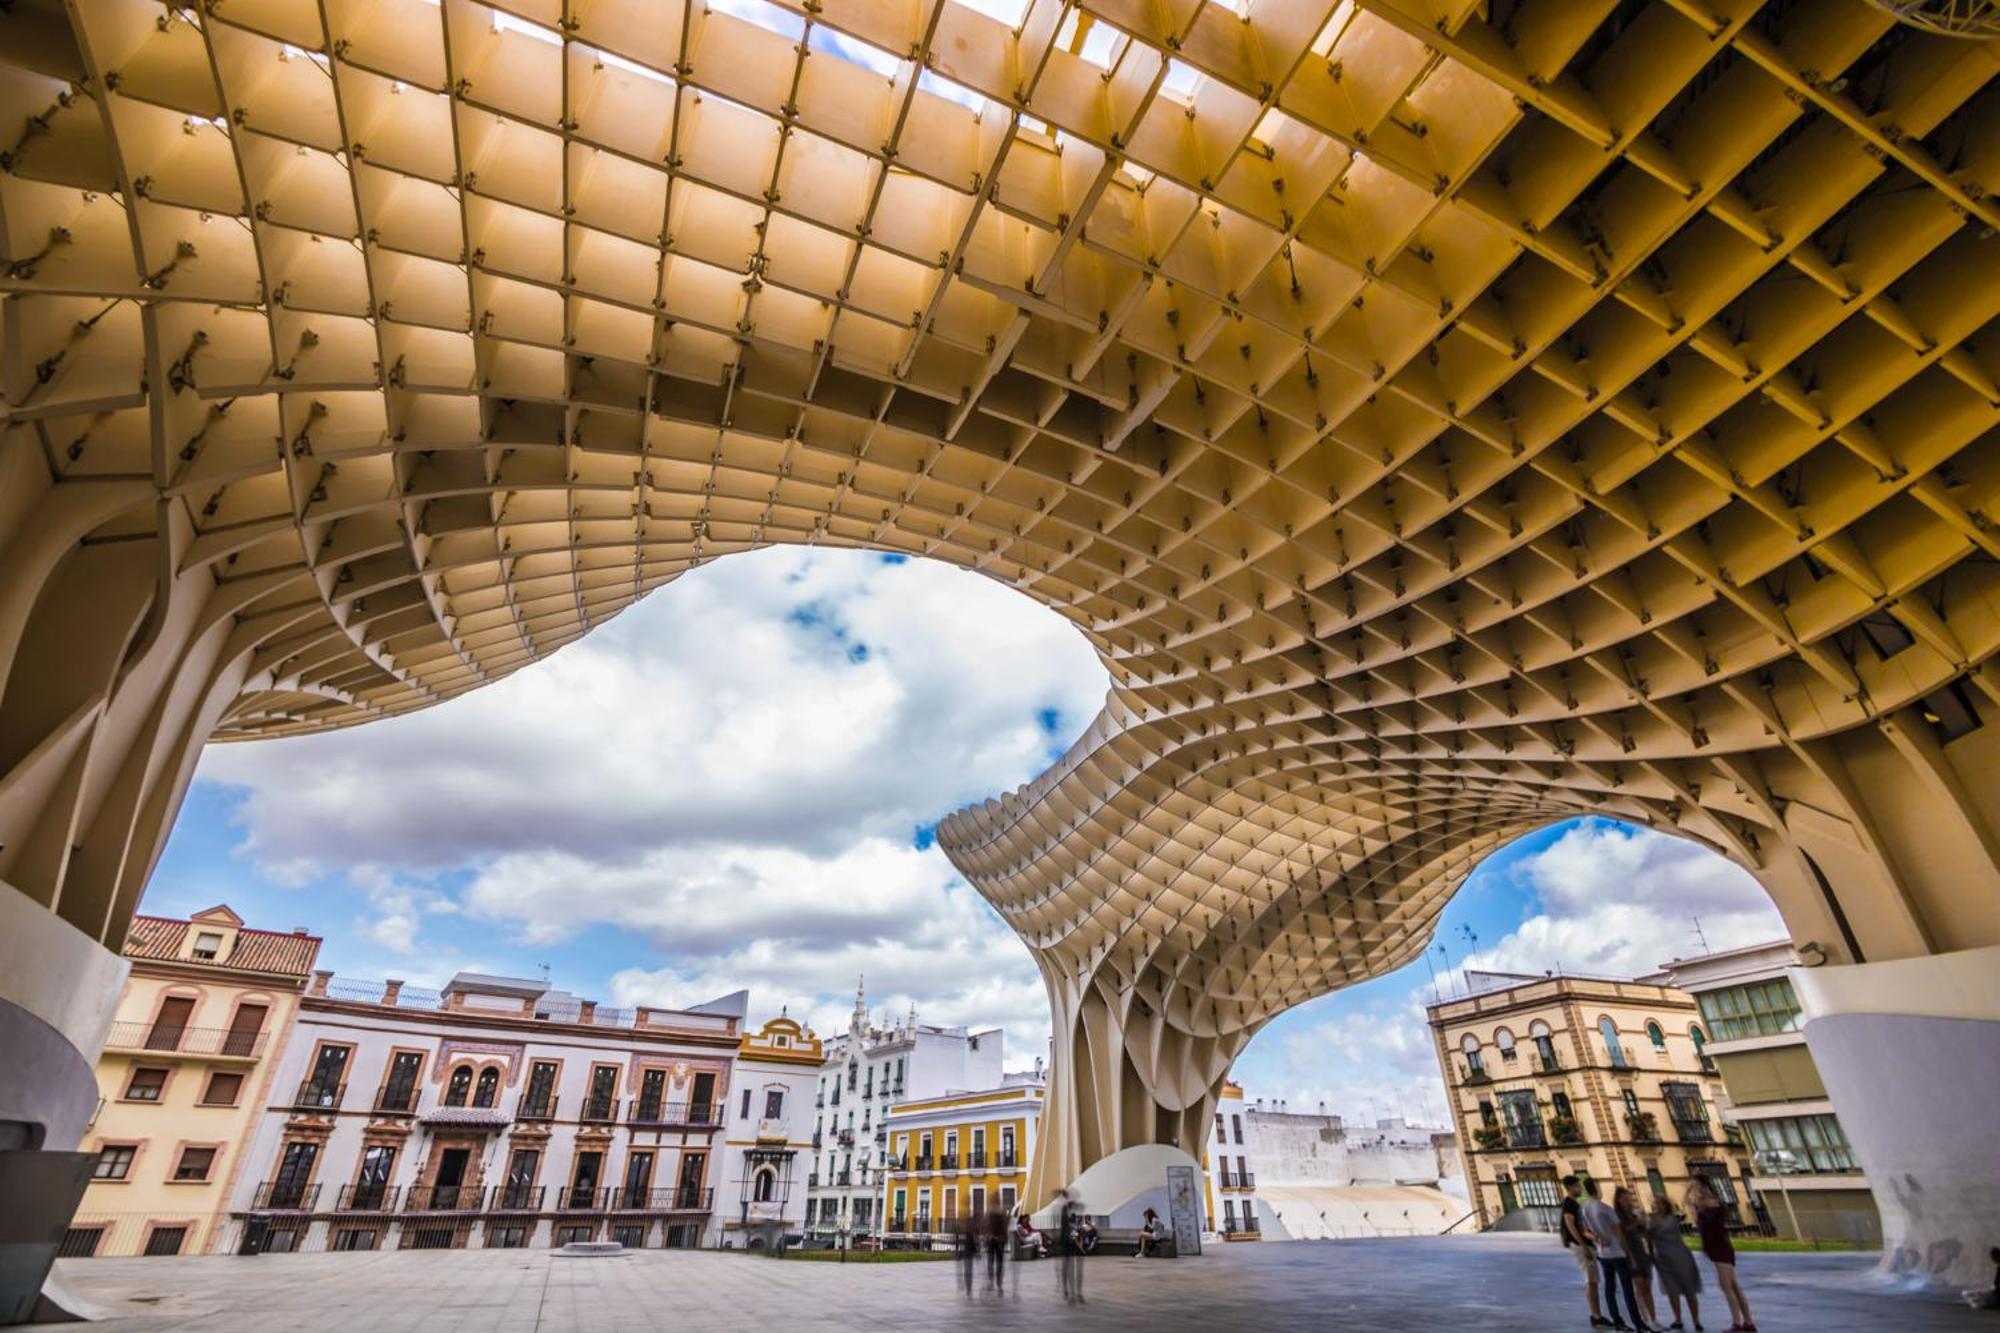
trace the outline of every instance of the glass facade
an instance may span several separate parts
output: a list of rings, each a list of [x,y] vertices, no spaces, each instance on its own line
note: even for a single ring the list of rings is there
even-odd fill
[[[1853,1156],[1836,1116],[1828,1113],[1803,1116],[1746,1120],[1743,1125],[1756,1152],[1759,1170],[1777,1173],[1772,1158],[1785,1165],[1786,1173],[1830,1174],[1859,1172],[1860,1168]]]
[[[1701,1013],[1709,1026],[1711,1038],[1718,1041],[1783,1034],[1798,1030],[1802,1017],[1798,1001],[1788,978],[1775,978],[1701,993],[1697,998]]]

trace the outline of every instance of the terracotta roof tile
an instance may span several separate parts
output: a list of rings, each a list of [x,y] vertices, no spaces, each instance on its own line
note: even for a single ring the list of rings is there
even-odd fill
[[[175,961],[227,970],[290,974],[303,978],[309,974],[322,940],[317,936],[243,928],[237,931],[236,946],[223,961],[211,962],[184,959],[181,954],[191,922],[184,920],[141,915],[135,916],[123,952],[129,959]]]

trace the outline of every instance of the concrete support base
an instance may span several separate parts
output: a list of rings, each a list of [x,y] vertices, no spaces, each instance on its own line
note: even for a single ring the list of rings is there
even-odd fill
[[[1911,1282],[1965,1285],[1990,1281],[1992,1269],[1986,1251],[2000,1236],[2000,1119],[1992,1111],[2000,1102],[2000,946],[1882,963],[1795,969],[1793,978],[1809,1015],[1806,1040],[1851,1144],[1869,1178],[1882,1219],[1884,1273]]]
[[[124,960],[8,885],[0,881],[0,1071],[0,1192],[6,1217],[0,1232],[0,1324],[35,1318],[39,1295],[60,1241],[88,1180],[89,1158],[76,1153],[94,1113],[98,1098],[95,1067],[128,967]]]

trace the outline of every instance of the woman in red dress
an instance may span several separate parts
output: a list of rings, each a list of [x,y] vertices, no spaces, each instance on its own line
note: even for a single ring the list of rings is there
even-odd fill
[[[1720,1287],[1728,1304],[1733,1320],[1729,1333],[1755,1333],[1756,1328],[1747,1303],[1736,1278],[1735,1251],[1728,1232],[1727,1215],[1719,1197],[1705,1181],[1697,1179],[1690,1187],[1687,1196],[1688,1211],[1692,1215],[1703,1253],[1713,1266]]]

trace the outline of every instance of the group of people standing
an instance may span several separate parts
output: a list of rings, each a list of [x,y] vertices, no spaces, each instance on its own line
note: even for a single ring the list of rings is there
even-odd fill
[[[1561,1212],[1562,1241],[1574,1256],[1585,1279],[1591,1327],[1654,1333],[1661,1329],[1703,1331],[1698,1300],[1703,1284],[1698,1266],[1683,1237],[1681,1215],[1665,1197],[1655,1197],[1649,1210],[1641,1208],[1635,1191],[1619,1186],[1608,1204],[1600,1196],[1599,1182],[1570,1175],[1562,1179],[1566,1195]],[[1699,1179],[1690,1186],[1686,1201],[1702,1251],[1712,1266],[1733,1320],[1728,1333],[1755,1333],[1756,1326],[1735,1275],[1735,1251],[1727,1230],[1727,1214],[1718,1195]],[[1654,1278],[1672,1310],[1672,1324],[1662,1324],[1655,1303]]]
[[[1010,1220],[1003,1210],[994,1210],[981,1217],[965,1217],[954,1226],[954,1241],[966,1296],[973,1295],[980,1256],[985,1257],[988,1289],[997,1295],[1005,1289],[1004,1268],[1010,1249],[1017,1250],[1021,1259],[1038,1259],[1056,1255],[1061,1261],[1059,1284],[1066,1303],[1084,1303],[1081,1259],[1095,1251],[1099,1241],[1098,1225],[1072,1193],[1065,1191],[1059,1197],[1059,1220],[1052,1247],[1050,1235],[1036,1227],[1025,1209]],[[1154,1226],[1153,1215],[1148,1209],[1148,1227]]]

